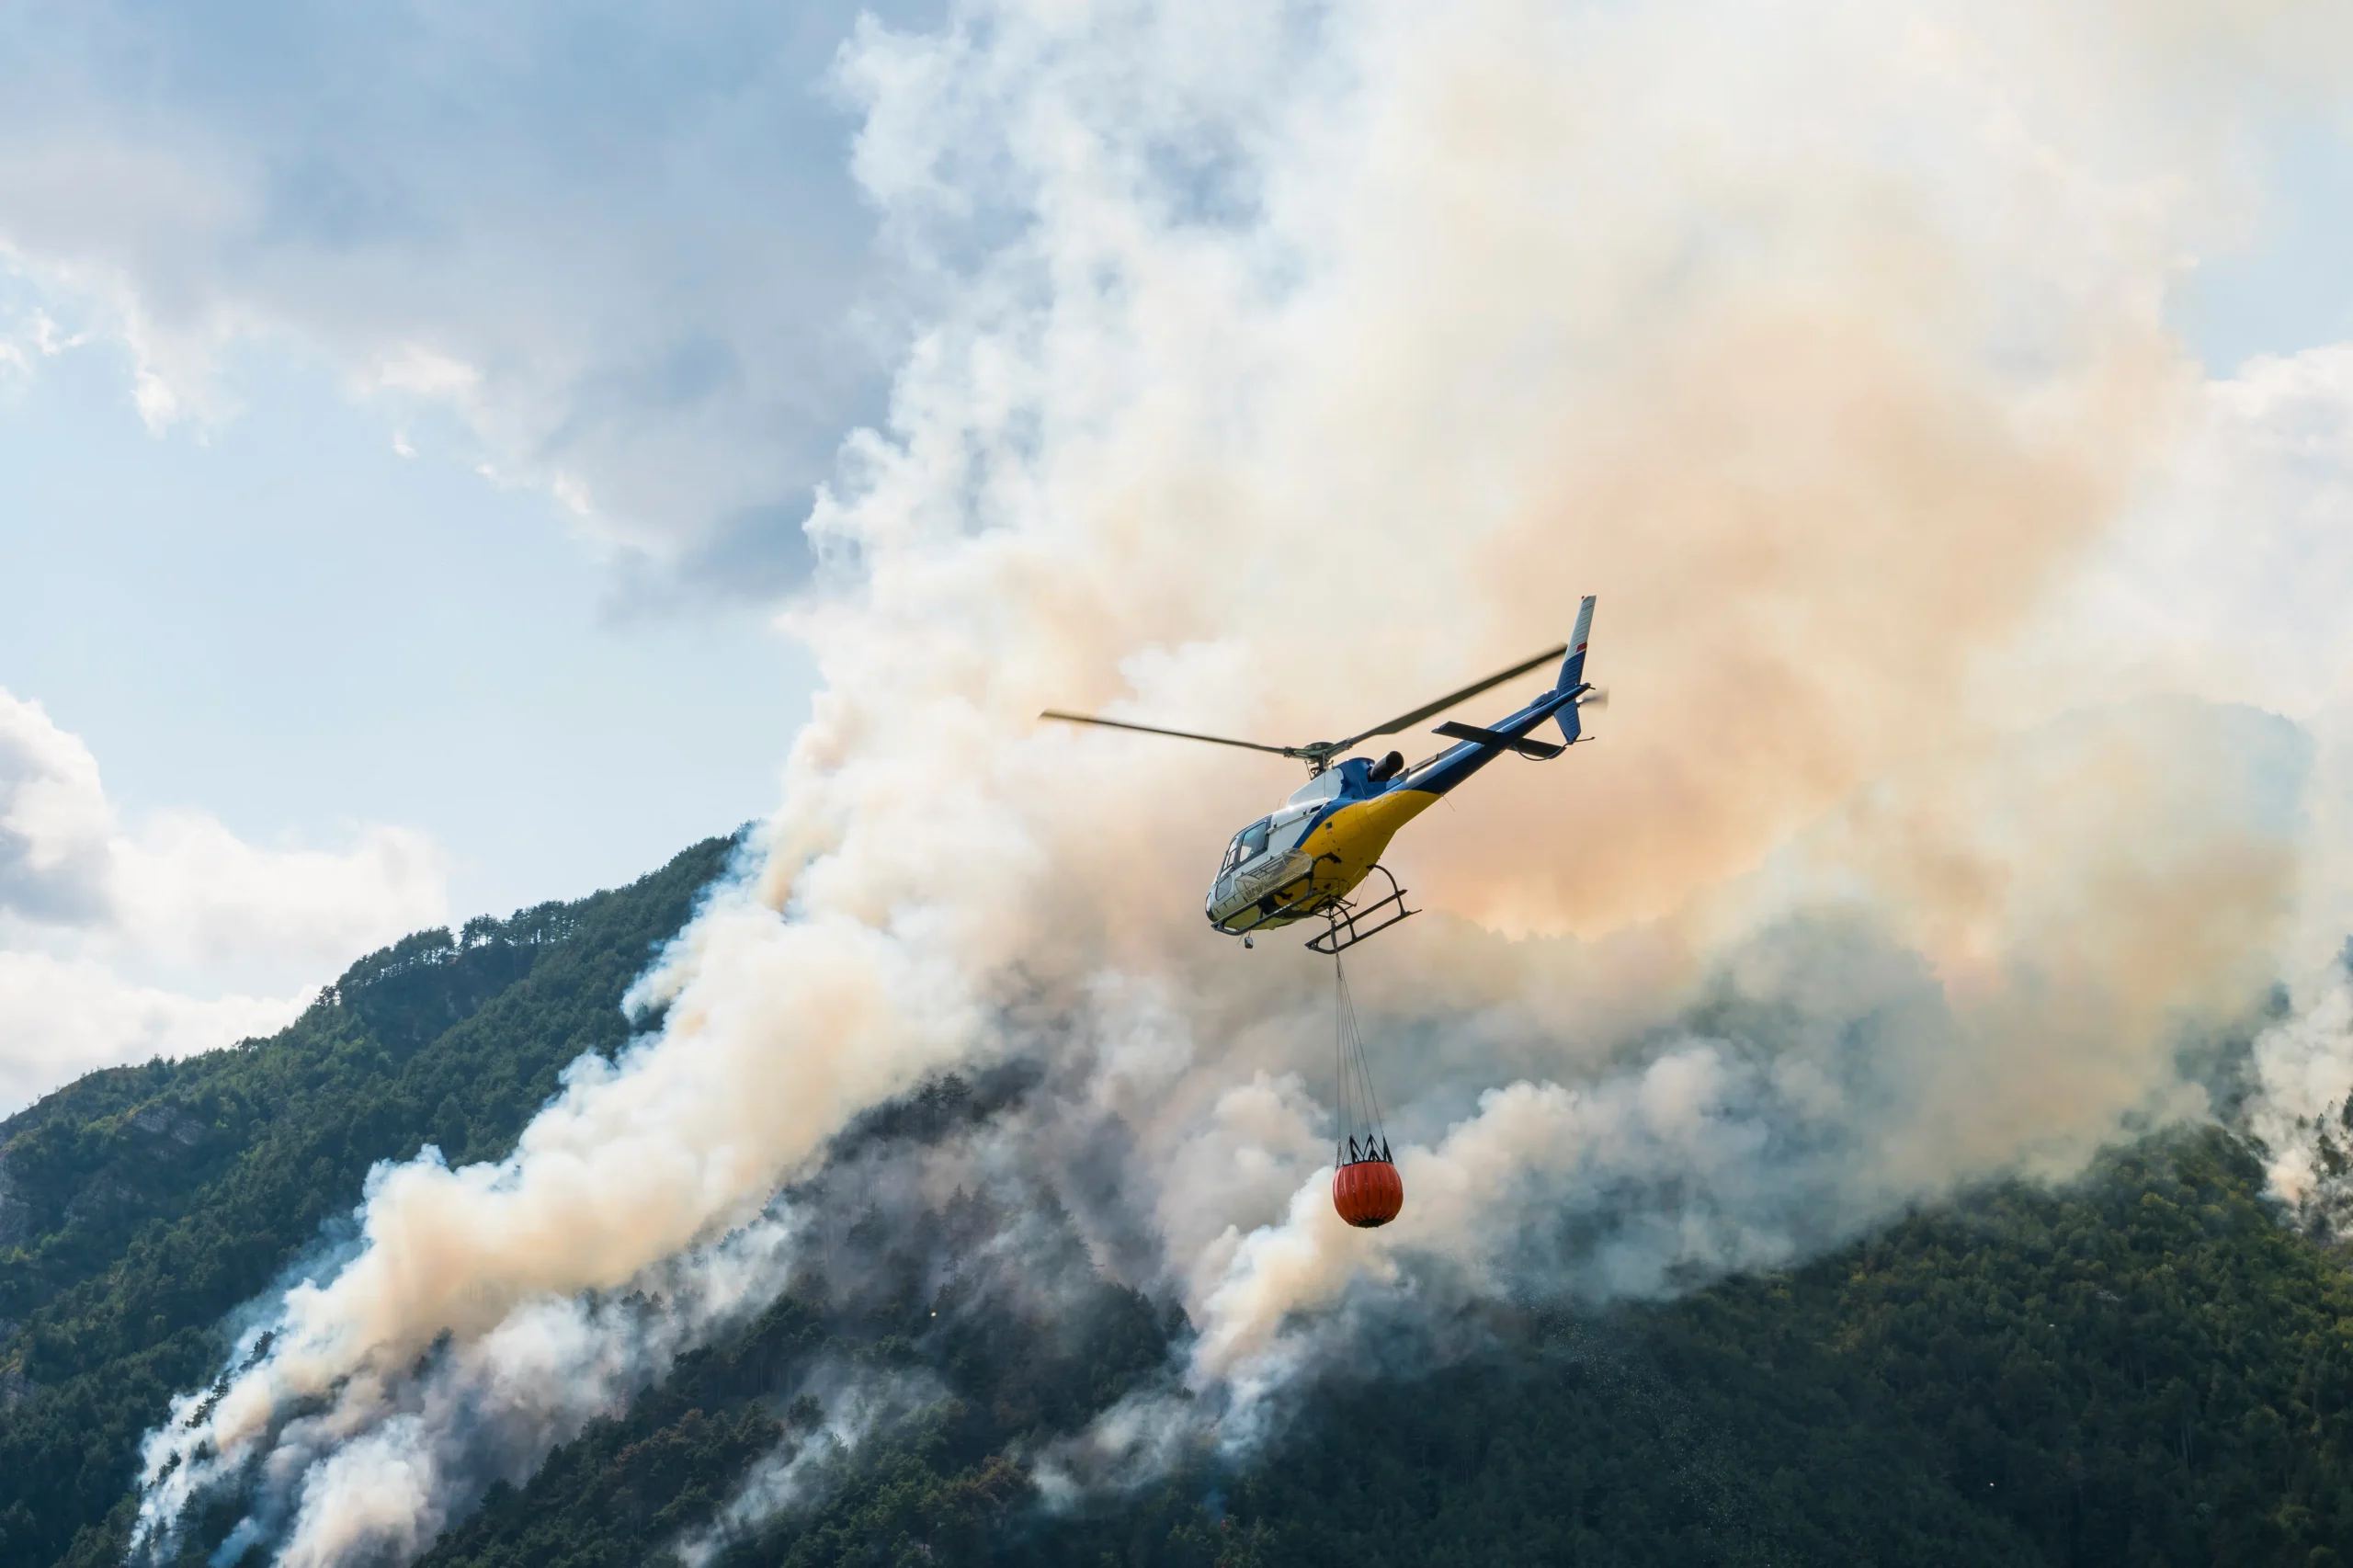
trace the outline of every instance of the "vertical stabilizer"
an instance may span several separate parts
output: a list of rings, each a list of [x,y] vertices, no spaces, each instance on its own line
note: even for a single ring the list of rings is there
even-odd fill
[[[1584,682],[1584,669],[1588,642],[1596,604],[1596,596],[1588,595],[1582,598],[1568,652],[1555,688],[1563,691],[1572,690]]]
[[[1588,594],[1582,598],[1568,653],[1564,660],[1555,689],[1561,692],[1574,691],[1585,683],[1585,665],[1597,597]],[[1577,704],[1572,700],[1558,710],[1557,721],[1565,743],[1574,744],[1579,739],[1581,726]]]

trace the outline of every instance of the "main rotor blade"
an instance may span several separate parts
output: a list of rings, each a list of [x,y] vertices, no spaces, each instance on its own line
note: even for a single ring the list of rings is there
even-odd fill
[[[1179,731],[1050,710],[1041,711],[1040,718],[1067,722],[1101,726],[1249,749],[1289,756],[1301,755],[1296,748],[1271,745],[1196,733]]]
[[[1510,679],[1514,678],[1565,653],[1568,646],[1563,643],[1381,725],[1329,745],[1329,754],[1336,756],[1370,738],[1397,733]]]

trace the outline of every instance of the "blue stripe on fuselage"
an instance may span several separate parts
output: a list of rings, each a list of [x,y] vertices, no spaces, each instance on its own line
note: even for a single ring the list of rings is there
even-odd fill
[[[1467,779],[1504,752],[1504,747],[1483,742],[1462,742],[1417,767],[1375,785],[1366,778],[1371,764],[1364,758],[1350,758],[1333,765],[1343,776],[1342,790],[1310,818],[1306,832],[1312,833],[1340,809],[1404,789],[1443,795]],[[1484,727],[1496,733],[1517,739],[1528,735],[1588,688],[1582,683],[1564,690],[1556,687],[1506,718]]]
[[[1443,795],[1467,779],[1507,749],[1487,742],[1465,741],[1446,750],[1418,767],[1406,770],[1380,788],[1381,791],[1408,789]],[[1586,688],[1581,685],[1565,690],[1554,689],[1505,720],[1483,727],[1514,739],[1524,737],[1572,701]]]

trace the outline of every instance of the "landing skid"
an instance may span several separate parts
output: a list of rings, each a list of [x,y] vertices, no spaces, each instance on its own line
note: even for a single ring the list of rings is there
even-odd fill
[[[1327,931],[1304,944],[1310,950],[1332,957],[1419,913],[1406,906],[1404,892],[1386,868],[1377,865],[1372,869],[1383,876],[1392,889],[1390,894],[1360,908],[1344,900],[1336,900],[1323,911],[1328,922]]]

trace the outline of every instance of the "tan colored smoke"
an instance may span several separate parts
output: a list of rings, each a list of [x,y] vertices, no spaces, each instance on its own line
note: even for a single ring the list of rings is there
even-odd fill
[[[1449,903],[1506,925],[1597,931],[1672,913],[1695,893],[1752,869],[1797,825],[1902,762],[1972,736],[2005,717],[1971,686],[1973,658],[2039,609],[2044,593],[2118,507],[2161,393],[2180,371],[2143,336],[2087,372],[2099,381],[2060,428],[2036,428],[1972,368],[1895,341],[1890,315],[1848,307],[1753,314],[1670,345],[1606,408],[1560,433],[1561,470],[1488,551],[1506,614],[1532,622],[1571,581],[1598,588],[1608,609],[1600,668],[1621,699],[1594,725],[1600,739],[1566,779],[1506,770],[1481,819],[1433,838],[1427,856]],[[1533,857],[1493,824],[1565,817],[1564,854]]]

